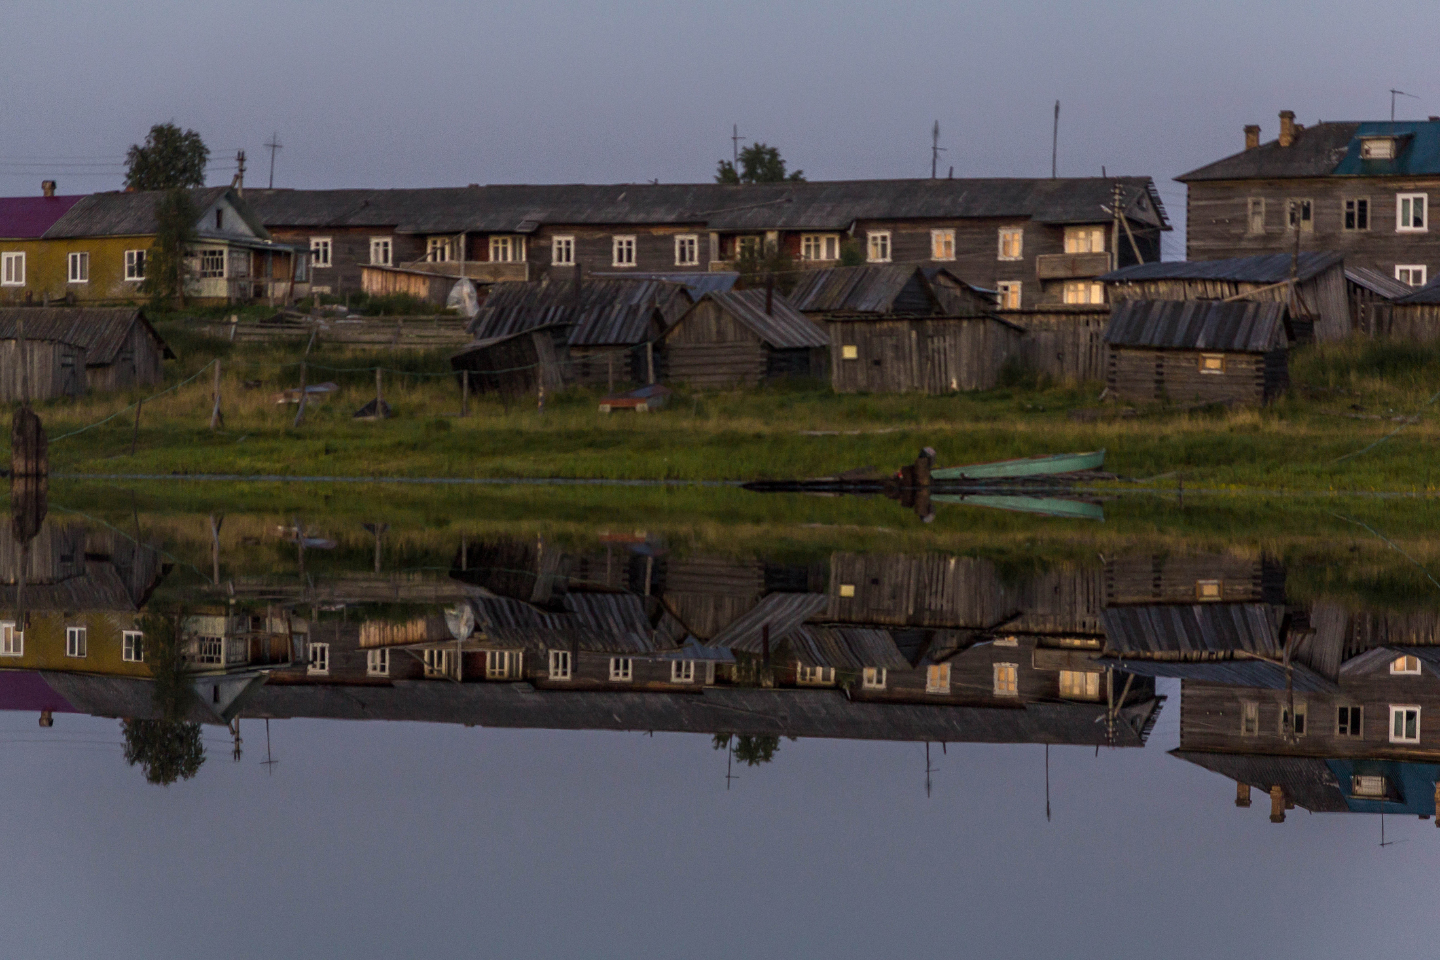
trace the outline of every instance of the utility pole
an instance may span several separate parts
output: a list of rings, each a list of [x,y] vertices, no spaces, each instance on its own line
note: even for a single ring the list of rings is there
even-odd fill
[[[1058,162],[1058,123],[1060,112],[1060,101],[1056,100],[1054,107],[1054,115],[1052,131],[1052,179],[1057,178]]]
[[[938,169],[938,152],[945,152],[944,148],[939,148],[938,143],[940,135],[940,129],[938,119],[933,123],[932,134],[932,173],[931,178],[936,180]]]
[[[245,150],[239,149],[236,156],[237,170],[234,180],[233,185],[239,195],[243,196],[244,179],[246,160]]]
[[[1122,221],[1122,214],[1121,205],[1123,194],[1123,186],[1118,179],[1113,185],[1111,206],[1113,219],[1111,251],[1110,262],[1112,271],[1119,268],[1118,259],[1119,243]]]
[[[732,128],[733,164],[738,167],[738,144],[740,140],[738,133],[738,124],[734,124]]]
[[[278,140],[278,133],[272,133],[272,139],[263,145],[269,149],[271,154],[270,161],[269,188],[273,189],[275,157],[276,151],[284,146]]]

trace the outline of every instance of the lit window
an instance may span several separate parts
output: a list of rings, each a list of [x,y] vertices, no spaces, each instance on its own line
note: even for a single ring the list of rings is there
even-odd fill
[[[453,258],[453,239],[448,237],[431,237],[427,239],[426,260],[430,262],[450,262]],[[318,262],[315,266],[319,266]]]
[[[1247,736],[1254,736],[1258,734],[1259,728],[1259,703],[1254,701],[1244,701],[1242,705],[1242,725],[1241,734]]]
[[[1337,736],[1352,738],[1358,738],[1362,737],[1363,721],[1363,708],[1359,706],[1339,706],[1337,710],[1337,721],[1336,730]]]
[[[1088,672],[1061,670],[1059,676],[1059,690],[1061,698],[1076,700],[1099,700],[1099,687],[1101,675],[1097,672]]]
[[[552,264],[558,266],[573,266],[575,262],[575,238],[571,236],[554,236],[552,240]]]
[[[67,627],[66,634],[66,657],[83,658],[87,657],[87,627]]]
[[[1197,580],[1195,584],[1195,594],[1197,601],[1206,602],[1213,602],[1223,599],[1223,581],[1216,579]]]
[[[951,669],[950,664],[928,665],[926,676],[926,692],[933,694],[950,694],[950,679]]]
[[[1100,253],[1105,252],[1105,228],[1101,226],[1071,226],[1064,229],[1064,250],[1065,254]]]
[[[371,237],[370,242],[370,264],[375,265],[388,266],[392,265],[393,245],[391,237]]]
[[[1200,354],[1198,361],[1198,369],[1201,374],[1216,375],[1223,375],[1226,371],[1226,358],[1224,354]]]
[[[1428,194],[1419,193],[1414,194],[1397,194],[1397,231],[1404,232],[1422,232],[1427,230],[1426,211]]]
[[[126,250],[125,255],[125,281],[144,281],[147,256],[147,250]]]
[[[1252,197],[1247,200],[1247,220],[1248,234],[1263,234],[1265,230],[1265,198]]]
[[[676,660],[671,662],[671,682],[676,683],[690,683],[694,682],[695,671],[694,670],[694,662],[689,660],[681,661]]]
[[[876,231],[867,233],[868,241],[868,262],[891,262],[891,233],[887,231]]]
[[[522,651],[488,650],[486,654],[486,679],[500,680],[518,679],[522,671]]]
[[[1279,720],[1279,732],[1283,735],[1305,736],[1307,721],[1307,705],[1303,702],[1297,702],[1294,709],[1293,726],[1291,719],[1289,705],[1282,705]]]
[[[1103,304],[1105,300],[1105,292],[1103,283],[1087,281],[1069,281],[1064,284],[1063,291],[1063,301],[1067,304]]]
[[[1022,296],[1022,283],[1018,281],[1002,281],[997,283],[998,303],[1000,309],[1009,310],[1021,310]]]
[[[807,261],[833,261],[839,259],[839,251],[840,239],[838,234],[801,234],[801,259]]]
[[[931,259],[939,261],[953,261],[955,257],[955,229],[937,229],[931,231]]]
[[[526,245],[524,236],[491,236],[489,242],[489,254],[491,262],[523,262],[526,258]]]
[[[1390,674],[1417,675],[1421,673],[1421,664],[1418,657],[1411,655],[1406,655],[1393,660],[1390,665]]]
[[[139,631],[122,631],[122,662],[144,662],[144,654],[143,633]]]
[[[203,279],[225,278],[226,253],[224,249],[210,248],[199,250],[199,276]]]
[[[457,660],[451,650],[428,649],[423,652],[423,667],[424,676],[428,678],[448,678],[452,676],[454,664]]]
[[[761,238],[757,236],[742,236],[736,238],[736,258],[741,259],[758,259],[761,251]]]
[[[73,252],[68,255],[68,282],[77,284],[82,283],[87,283],[89,279],[89,252]]]
[[[609,680],[617,682],[630,682],[633,678],[633,662],[631,657],[612,657],[609,661]]]
[[[1380,775],[1353,775],[1352,780],[1352,786],[1351,795],[1360,798],[1366,798],[1381,799],[1386,797],[1388,793],[1386,778]]]
[[[1394,159],[1396,152],[1396,142],[1394,138],[1388,137],[1378,137],[1361,139],[1360,152],[1360,159],[1365,160],[1389,160]]]
[[[1390,743],[1418,743],[1420,739],[1419,731],[1420,715],[1420,706],[1391,706]]]
[[[562,650],[550,650],[548,657],[548,673],[549,679],[559,681],[569,681],[572,676],[572,664],[570,651]]]
[[[307,673],[311,675],[329,675],[329,643],[311,643],[309,647],[309,655],[307,669]]]
[[[1287,228],[1293,230],[1298,228],[1303,232],[1313,232],[1313,205],[1311,200],[1307,198],[1292,198],[1287,201]]]
[[[0,254],[0,286],[23,286],[25,282],[25,252],[12,252]]]
[[[1395,278],[1401,282],[1409,285],[1418,287],[1426,285],[1428,272],[1426,265],[1415,265],[1397,265],[1395,269]]]
[[[842,345],[842,360],[858,360],[858,345]],[[841,596],[854,596],[854,589],[853,585],[844,585],[842,588]],[[850,592],[848,594],[844,592],[847,586]]]
[[[2,622],[0,626],[0,656],[18,657],[23,655],[23,632],[16,629],[16,624],[12,622]]]
[[[632,236],[614,236],[612,243],[612,265],[619,267],[628,267],[636,265],[636,238]]]
[[[1349,231],[1364,231],[1369,229],[1369,203],[1368,198],[1351,198],[1344,201],[1343,229]]]
[[[1023,228],[1005,228],[998,231],[998,259],[1004,261],[1014,261],[1023,259]]]
[[[797,668],[797,684],[809,686],[829,686],[835,683],[835,669],[831,667],[810,666],[801,664]]]
[[[675,264],[679,266],[697,265],[699,261],[698,251],[699,239],[697,235],[676,235],[675,240]]]
[[[878,668],[868,667],[863,669],[862,676],[862,685],[863,689],[880,690],[885,689],[887,681],[887,672],[885,668]]]
[[[1013,663],[994,663],[993,668],[993,693],[998,696],[1014,696],[1018,694],[1018,665]]]
[[[367,651],[366,667],[368,676],[377,677],[384,677],[389,675],[390,665],[389,650],[384,648]]]
[[[328,237],[311,237],[310,242],[310,264],[315,268],[329,268],[332,264],[332,239]]]

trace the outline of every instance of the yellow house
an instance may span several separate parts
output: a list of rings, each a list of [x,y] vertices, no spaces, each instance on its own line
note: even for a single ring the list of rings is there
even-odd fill
[[[0,620],[0,669],[42,670],[146,678],[152,676],[145,658],[143,634],[139,625],[139,614],[133,611],[33,611],[28,614],[28,628],[22,631],[17,623],[16,611],[12,608],[4,611]]]
[[[133,302],[141,298],[141,287],[158,226],[155,210],[163,191],[106,192],[80,197],[7,198],[0,201],[0,304],[72,302],[95,303]],[[230,303],[261,299],[281,301],[308,295],[308,251],[272,240],[241,195],[232,187],[211,187],[188,191],[199,216],[195,225],[196,240],[186,260],[186,294],[202,303]],[[36,210],[37,201],[61,201]]]

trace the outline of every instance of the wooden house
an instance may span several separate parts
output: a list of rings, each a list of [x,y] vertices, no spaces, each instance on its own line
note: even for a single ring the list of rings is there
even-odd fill
[[[824,330],[799,311],[784,297],[772,291],[752,290],[707,293],[681,316],[662,337],[658,348],[662,351],[666,378],[703,388],[758,384],[784,378],[825,376],[825,351],[829,341]]]
[[[1288,309],[1283,303],[1194,301],[1129,300],[1115,304],[1105,336],[1109,357],[1107,384],[1109,392],[1120,399],[1134,401],[1170,400],[1176,403],[1265,403],[1277,397],[1289,387],[1288,352],[1292,340]]]
[[[150,324],[141,309],[133,307],[106,308],[100,307],[66,308],[0,307],[0,355],[14,355],[20,328],[23,323],[31,400],[78,395],[87,391],[116,391],[157,384],[163,380],[163,361],[176,356]],[[19,399],[19,386],[13,363],[0,368],[0,397]]]
[[[1223,260],[1150,263],[1123,268],[1103,276],[1111,304],[1129,300],[1215,301],[1232,300],[1287,303],[1292,322],[1304,341],[1304,327],[1313,324],[1314,338],[1321,341],[1336,341],[1349,337],[1355,325],[1350,309],[1349,288],[1342,256],[1337,253],[1301,253],[1297,259],[1285,253]],[[1295,277],[1293,295],[1291,289],[1292,271]]]

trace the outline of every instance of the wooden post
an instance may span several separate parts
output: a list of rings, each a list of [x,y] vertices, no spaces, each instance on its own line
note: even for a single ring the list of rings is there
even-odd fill
[[[213,432],[219,425],[223,425],[223,414],[221,408],[221,381],[222,375],[221,360],[217,358],[215,364],[212,417],[210,423],[210,428]]]
[[[468,417],[468,405],[470,390],[470,373],[468,369],[462,370],[462,390],[461,417]]]
[[[383,409],[382,368],[378,366],[375,369],[375,385],[376,389],[375,412],[376,419],[384,416]]]
[[[138,441],[138,432],[140,425],[141,413],[143,405],[143,399],[136,403],[136,411],[132,436],[132,443],[130,453],[132,457],[135,455]]]
[[[607,354],[607,395],[614,394],[614,356],[612,351]]]
[[[211,514],[209,519],[212,536],[212,582],[218,586],[220,579],[220,543],[218,534],[220,528],[223,524],[223,514],[217,523],[215,514]]]
[[[297,428],[302,423],[308,395],[307,390],[307,365],[305,361],[301,361],[301,374],[300,393],[297,413],[292,426]]]
[[[646,342],[647,383],[653,385],[655,382],[654,358],[653,349],[653,342]]]

